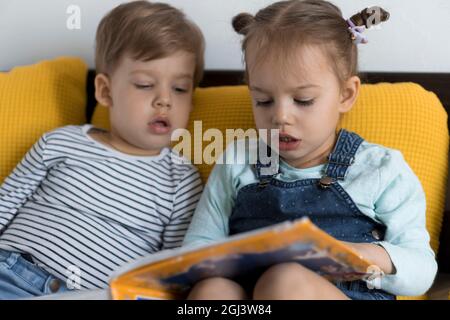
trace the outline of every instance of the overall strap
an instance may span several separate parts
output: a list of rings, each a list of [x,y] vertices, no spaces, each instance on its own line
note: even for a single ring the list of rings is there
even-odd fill
[[[356,133],[341,129],[339,132],[337,141],[334,149],[328,157],[328,161],[324,178],[323,176],[320,183],[322,187],[326,187],[338,180],[344,180],[349,168],[355,161],[355,155],[359,147],[364,140]]]

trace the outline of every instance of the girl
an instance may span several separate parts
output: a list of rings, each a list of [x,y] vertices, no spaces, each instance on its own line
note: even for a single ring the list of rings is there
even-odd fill
[[[341,114],[350,111],[358,95],[361,80],[357,77],[357,44],[368,42],[362,33],[365,27],[388,20],[389,14],[379,7],[366,9],[347,20],[343,18],[340,9],[327,1],[317,0],[292,0],[275,3],[258,12],[256,16],[241,14],[234,18],[233,25],[238,33],[244,35],[243,48],[245,56],[247,79],[252,98],[255,122],[258,129],[279,130],[279,169],[272,175],[261,174],[261,165],[216,165],[200,201],[185,239],[185,245],[195,245],[213,242],[230,235],[306,216],[327,233],[352,246],[363,256],[377,265],[384,273],[378,288],[372,289],[363,281],[331,283],[319,275],[295,263],[285,263],[273,266],[263,273],[240,279],[210,278],[198,282],[189,293],[190,299],[394,299],[396,295],[419,295],[427,291],[431,285],[437,270],[434,254],[429,245],[429,235],[425,227],[425,196],[419,181],[399,151],[364,141],[358,134],[344,130],[336,131]]]

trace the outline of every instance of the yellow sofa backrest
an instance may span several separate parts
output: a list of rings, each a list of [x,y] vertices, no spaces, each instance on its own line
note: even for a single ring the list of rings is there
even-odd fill
[[[411,83],[392,84],[383,83],[375,85],[363,85],[358,99],[352,110],[342,118],[340,126],[359,134],[368,141],[400,150],[411,167],[419,178],[425,190],[427,202],[427,227],[430,233],[432,248],[437,252],[442,221],[447,179],[449,138],[447,126],[447,115],[441,103],[434,94],[425,90],[419,85]],[[197,88],[194,99],[194,108],[188,129],[192,134],[194,129],[193,122],[201,119],[203,131],[214,127],[225,133],[226,129],[243,129],[254,128],[254,123],[249,92],[246,86]],[[106,108],[97,107],[93,119],[93,124],[102,127],[109,128],[108,113]],[[212,165],[200,164],[198,168],[205,183],[212,168]],[[207,146],[209,142],[203,142],[203,148]]]
[[[16,67],[8,72],[0,72],[0,185],[25,154],[43,133],[68,124],[83,124],[85,120],[87,95],[86,93],[87,65],[82,59],[74,57],[61,57],[51,60],[47,60],[31,65]]]

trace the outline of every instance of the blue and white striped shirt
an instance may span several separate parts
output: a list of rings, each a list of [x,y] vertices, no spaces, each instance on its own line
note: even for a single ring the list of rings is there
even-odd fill
[[[197,169],[167,147],[158,156],[148,157],[125,155],[94,140],[87,134],[92,125],[62,127],[43,135],[17,166],[0,188],[0,249],[30,254],[39,266],[61,279],[67,279],[76,267],[81,273],[81,287],[87,289],[106,287],[110,276],[118,267],[139,257],[161,250],[180,246],[202,191],[202,185]]]

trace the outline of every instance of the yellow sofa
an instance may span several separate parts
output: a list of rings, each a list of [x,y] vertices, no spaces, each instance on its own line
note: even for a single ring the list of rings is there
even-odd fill
[[[400,150],[411,167],[420,179],[425,191],[427,203],[427,227],[431,237],[431,246],[437,253],[442,222],[447,182],[449,139],[447,124],[447,114],[436,95],[413,83],[403,83],[397,84],[382,83],[374,85],[363,85],[360,96],[351,112],[343,117],[340,126],[356,132],[367,140]],[[70,58],[63,58],[28,67],[29,78],[25,69],[13,70],[9,73],[0,74],[0,134],[0,182],[4,178],[38,137],[45,131],[68,124],[82,124],[84,120],[86,95],[85,82],[87,71],[86,65],[80,59]],[[193,122],[201,120],[203,129],[216,128],[220,130],[240,128],[245,130],[254,126],[248,89],[244,86],[200,88],[196,90],[189,129],[193,132]],[[97,126],[108,128],[108,110],[98,105],[91,123]],[[198,165],[204,183],[206,181],[212,166]],[[32,82],[31,89],[21,83]]]

